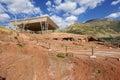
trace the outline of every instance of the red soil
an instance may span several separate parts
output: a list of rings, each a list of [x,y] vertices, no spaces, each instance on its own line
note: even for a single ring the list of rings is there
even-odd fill
[[[60,40],[54,40],[53,38],[62,38],[72,35],[75,39],[83,37],[83,38],[86,36],[82,36],[71,34],[62,34],[58,33],[44,34],[23,34],[19,33],[21,34],[16,38],[15,36],[6,37],[2,38],[0,36],[0,76],[4,77],[8,80],[120,80],[120,75],[119,77],[120,71],[120,63],[118,59],[120,55],[119,49],[106,46],[107,45],[101,45],[96,42],[85,42],[69,41],[58,39]],[[91,53],[91,46],[94,46],[94,49],[96,57],[95,59],[91,59],[90,57]],[[65,58],[61,58],[56,56],[59,52],[60,53],[66,54],[66,50],[65,46],[67,46],[67,50],[68,56],[65,56]],[[48,53],[49,48],[49,47],[53,50],[49,52]]]

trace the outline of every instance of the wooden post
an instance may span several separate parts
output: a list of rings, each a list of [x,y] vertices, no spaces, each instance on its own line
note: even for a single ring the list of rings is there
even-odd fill
[[[51,44],[49,42],[49,49],[51,49]]]
[[[42,29],[44,32],[44,25],[42,25]]]
[[[48,23],[46,21],[46,32],[48,32]]]
[[[92,57],[94,54],[94,47],[92,45]]]
[[[48,24],[49,23],[45,22],[45,27],[46,33],[48,30]]]
[[[118,48],[120,48],[120,45],[118,40]]]
[[[92,45],[91,49],[92,47],[92,52],[91,50],[92,54],[90,57],[90,58],[94,59],[92,58],[96,58],[96,56],[94,54],[94,47]]]
[[[52,50],[51,48],[51,44],[49,42],[48,49],[48,56]]]
[[[66,45],[65,48],[66,56],[68,56],[68,52],[66,51],[68,51],[68,47]]]
[[[48,22],[47,24],[47,31],[48,29]]]
[[[25,23],[23,27],[23,33],[25,30]]]
[[[19,29],[16,25],[16,29],[18,32]]]
[[[45,32],[46,30],[46,21],[45,23]]]
[[[22,24],[22,27],[21,32],[24,32],[24,24]]]
[[[45,32],[46,23],[45,25],[45,21],[43,25],[43,29]]]
[[[25,31],[25,27],[26,23],[25,24],[26,21],[24,17],[23,27],[22,28],[22,32],[24,32]]]

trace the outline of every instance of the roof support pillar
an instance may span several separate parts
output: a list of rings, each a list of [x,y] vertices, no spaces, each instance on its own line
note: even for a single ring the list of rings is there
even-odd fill
[[[45,22],[45,30],[48,31],[48,24],[49,23]]]
[[[25,23],[23,23],[21,32],[24,32],[25,30]]]
[[[42,22],[40,22],[41,33],[42,35]]]
[[[21,26],[20,32],[24,32],[25,26],[23,23],[19,26]]]
[[[45,21],[44,29],[46,32],[46,23]]]
[[[45,29],[45,25],[43,23],[42,27],[43,25],[42,29],[43,28],[44,31]]]
[[[48,23],[46,21],[46,30],[48,30]]]

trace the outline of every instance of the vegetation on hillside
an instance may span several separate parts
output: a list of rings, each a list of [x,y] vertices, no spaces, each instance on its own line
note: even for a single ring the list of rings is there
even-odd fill
[[[61,32],[65,32],[69,33],[80,34],[92,36],[92,37],[102,39],[106,41],[114,42],[118,42],[119,39],[120,41],[120,21],[119,20],[115,20],[114,22],[114,20],[106,19],[92,19],[94,20],[85,21],[87,22],[83,23],[78,22],[71,25],[63,30],[61,30]]]
[[[64,32],[72,33],[79,34],[83,34],[92,36],[100,38],[98,37],[111,37],[118,36],[119,33],[120,35],[120,21],[115,21],[105,20],[107,19],[103,20],[105,19],[101,20],[102,19],[98,20],[90,20],[84,23],[80,23],[78,22],[71,25],[65,29],[61,31]]]

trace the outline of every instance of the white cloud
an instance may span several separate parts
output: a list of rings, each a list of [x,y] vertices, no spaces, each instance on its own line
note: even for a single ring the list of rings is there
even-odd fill
[[[96,7],[96,6],[104,1],[105,0],[76,0],[76,1],[80,6],[85,7],[92,9]]]
[[[64,23],[65,23],[63,19],[60,17],[56,15],[53,15],[49,17],[55,22],[55,24],[56,22],[58,26],[62,28],[64,27],[63,24]]]
[[[55,5],[52,4],[51,1],[47,1],[46,3],[47,9],[50,13],[49,12],[50,15],[54,13],[55,11]]]
[[[54,6],[53,8],[51,4],[51,6],[46,5],[48,6],[49,16],[52,12],[52,16],[51,14],[50,18],[59,25],[61,29],[66,27],[67,26],[72,24],[78,20],[78,16],[83,13],[85,13],[87,9],[92,9],[96,7],[104,1],[105,0],[62,0],[64,1],[60,0],[54,0]],[[58,15],[62,15],[60,16],[62,17],[58,16]],[[63,15],[60,14],[62,13]]]
[[[0,14],[0,22],[4,22],[9,20],[10,18],[10,16],[9,15],[4,13],[5,14]]]
[[[51,6],[51,1],[47,1],[46,4],[47,6]]]
[[[120,3],[120,0],[115,0],[117,1],[113,1],[111,4],[111,5],[115,5],[119,3]]]
[[[85,7],[81,7],[79,8],[78,8],[71,12],[73,15],[79,15],[85,12],[86,10],[86,8]]]
[[[55,0],[54,3],[55,3],[54,7],[50,6],[52,7],[48,6],[48,11],[53,13],[60,12],[58,14],[63,11],[64,11],[63,15],[67,15],[68,16],[72,15],[76,15],[76,16],[86,12],[87,9],[93,9],[103,2],[105,1],[103,0],[63,0],[65,1],[59,0]]]
[[[105,0],[55,0],[51,2],[51,0],[49,0],[46,2],[47,8],[47,9],[49,12],[49,14],[45,14],[48,16],[62,28],[64,28],[69,25],[72,24],[78,20],[77,16],[81,14],[86,12],[87,9],[92,9],[98,6],[98,4],[102,3]],[[0,0],[0,4],[1,3],[7,4],[6,5],[5,9],[2,5],[3,9],[1,7],[0,12],[2,12],[3,11],[2,15],[3,13],[6,13],[2,10],[8,9],[7,11],[12,13],[15,14],[25,14],[29,15],[30,14],[34,14],[32,15],[38,14],[43,16],[44,15],[40,9],[39,7],[35,7],[35,5],[29,0]],[[2,20],[5,19],[9,19],[10,18],[8,14],[5,15],[5,14],[4,15],[4,18],[2,18]],[[62,13],[64,14],[62,16],[61,14],[61,12]],[[61,16],[61,17],[57,15],[59,15],[60,13]],[[55,4],[52,4],[53,3]]]
[[[107,18],[116,18],[120,17],[120,12],[115,12],[117,13],[112,13],[109,15],[105,17]]]
[[[9,20],[10,18],[10,16],[4,12],[6,12],[6,10],[2,4],[0,4],[0,22],[5,22]]]
[[[4,8],[0,3],[0,13],[4,13]]]
[[[57,23],[58,23],[62,22],[62,18],[56,15],[52,15],[50,18]]]
[[[0,3],[7,3],[7,4],[10,4],[12,2],[11,0],[0,0]],[[13,0],[14,1],[14,0]]]
[[[37,16],[42,14],[42,12],[40,8],[41,7],[37,7],[35,6],[33,1],[29,0],[0,0],[0,22],[4,21],[4,22],[9,20],[12,19],[15,14],[16,14],[17,18],[19,14],[19,18],[22,18],[26,16],[28,18],[32,16],[33,17]]]
[[[77,21],[77,17],[72,15],[68,17],[65,19],[65,21],[70,22],[72,22]]]
[[[41,12],[40,8],[34,6],[30,1],[31,0],[1,0],[0,2],[6,4],[9,12],[16,14],[22,13],[25,14],[29,14],[27,13],[31,14],[35,14],[36,12],[36,14],[41,13]]]
[[[67,12],[75,10],[77,6],[78,5],[74,2],[67,1],[67,2],[61,4],[57,6],[56,5],[56,10],[61,11],[59,10],[67,11]]]
[[[77,21],[77,17],[72,15],[73,16],[71,16],[64,18],[60,17],[56,15],[53,15],[49,17],[55,22],[56,23],[57,23],[60,28],[61,29],[62,29],[72,24]]]
[[[54,3],[58,5],[59,4],[61,4],[62,0],[54,0]]]
[[[41,16],[48,16],[49,18],[49,15],[47,14],[41,14]]]

